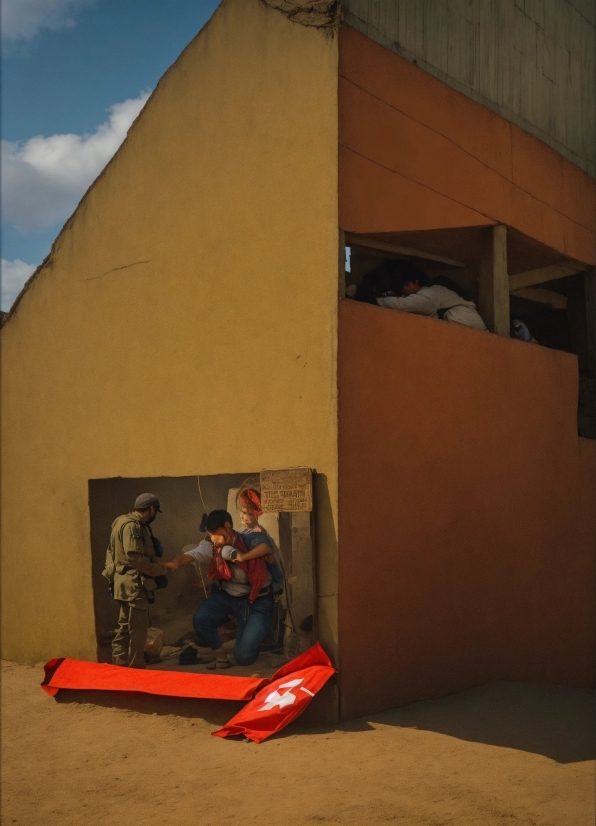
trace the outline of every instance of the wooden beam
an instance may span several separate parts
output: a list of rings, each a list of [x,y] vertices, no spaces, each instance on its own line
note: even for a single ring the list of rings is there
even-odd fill
[[[312,528],[312,514],[308,512],[295,512],[287,514],[291,521],[291,550],[292,558],[291,569],[288,573],[288,584],[286,596],[290,606],[291,618],[296,625],[294,629],[299,654],[305,652],[315,641],[318,602],[316,593],[314,547]],[[311,617],[311,630],[309,630],[307,620]]]
[[[338,293],[340,299],[345,297],[346,291],[346,277],[345,260],[346,248],[345,235],[344,231],[339,230],[338,259]]]
[[[571,262],[548,266],[509,276],[509,287],[511,292],[516,291],[522,288],[532,286],[576,274],[585,270],[587,267]]]
[[[596,306],[596,276],[595,269],[592,268],[584,274],[584,284],[586,307],[587,348],[587,369],[590,374],[594,375],[596,358],[596,330],[595,326]]]
[[[510,335],[509,281],[507,273],[507,229],[505,225],[496,225],[482,231],[482,254],[480,263],[478,305],[479,312],[489,330],[506,337]]]
[[[514,291],[512,295],[525,299],[548,305],[556,309],[566,310],[568,303],[567,297],[561,294],[551,290],[535,287],[528,287]]]
[[[384,242],[351,233],[345,233],[345,243],[349,246],[358,246],[396,254],[408,257],[414,257],[434,261],[461,268],[466,267],[463,262],[442,256],[429,253],[425,251]]]

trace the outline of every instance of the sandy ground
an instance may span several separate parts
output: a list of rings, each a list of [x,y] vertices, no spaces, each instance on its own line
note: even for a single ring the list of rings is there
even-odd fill
[[[40,690],[41,668],[4,663],[2,674],[2,825],[37,826],[219,826],[224,823],[275,826],[282,824],[402,824],[406,826],[476,825],[589,826],[594,823],[593,695],[578,690],[500,682],[333,727],[311,729],[294,726],[261,745],[211,737],[209,733],[235,713],[236,705],[96,692],[64,692],[56,701]]]

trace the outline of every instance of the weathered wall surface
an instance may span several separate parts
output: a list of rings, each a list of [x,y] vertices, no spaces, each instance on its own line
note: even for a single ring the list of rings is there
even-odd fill
[[[2,502],[2,597],[4,657],[34,661],[53,656],[95,657],[87,483],[90,478],[172,476],[242,472],[247,468],[307,465],[318,469],[318,536],[321,639],[332,654],[336,646],[336,548],[335,527],[337,470],[335,353],[337,284],[337,39],[329,32],[297,25],[259,0],[225,0],[212,19],[163,78],[116,156],[93,186],[57,240],[52,255],[31,284],[2,330]]]
[[[577,366],[575,356],[415,315],[376,308],[346,300],[340,303],[338,379],[339,383],[339,625],[342,714],[355,716],[451,692],[490,680],[503,679],[590,686],[594,676],[594,598],[595,488],[594,443],[576,436]]]
[[[596,3],[592,0],[420,0],[342,0],[343,16],[347,23],[445,82],[536,136],[593,176],[595,169],[595,50]]]
[[[339,130],[339,171],[340,227],[346,231],[368,233],[486,225],[497,222],[511,226],[562,254],[589,264],[594,264],[595,181],[579,168],[526,132],[348,26],[340,27]]]

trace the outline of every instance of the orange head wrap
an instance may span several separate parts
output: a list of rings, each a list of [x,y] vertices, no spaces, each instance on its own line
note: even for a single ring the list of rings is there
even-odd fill
[[[248,488],[243,491],[239,494],[239,498],[241,506],[252,512],[257,518],[262,515],[263,511],[261,505],[259,493],[254,489]]]

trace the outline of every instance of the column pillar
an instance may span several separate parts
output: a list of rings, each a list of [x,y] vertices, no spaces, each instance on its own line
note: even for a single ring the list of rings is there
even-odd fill
[[[507,229],[505,225],[496,225],[483,231],[483,239],[479,278],[478,309],[488,329],[500,335],[510,337],[510,316],[509,283],[507,268]]]
[[[596,358],[596,328],[595,324],[596,306],[595,269],[593,268],[584,274],[585,311],[586,315],[587,345],[587,362],[586,367],[589,374],[594,375]]]

